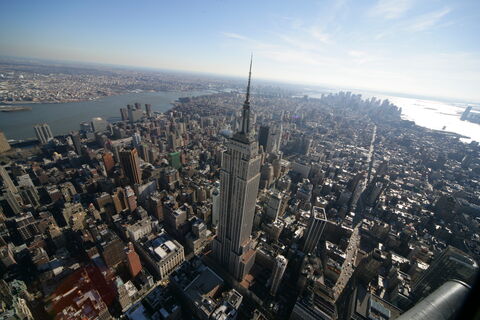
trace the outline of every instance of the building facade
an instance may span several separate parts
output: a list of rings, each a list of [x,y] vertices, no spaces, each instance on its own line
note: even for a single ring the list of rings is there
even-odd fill
[[[220,201],[220,213],[217,236],[213,244],[213,249],[217,262],[224,266],[236,279],[241,280],[250,270],[254,261],[255,253],[251,246],[251,233],[260,178],[261,157],[258,152],[258,145],[253,136],[250,126],[250,104],[249,100],[250,88],[250,75],[249,78],[246,97],[243,107],[241,130],[233,135],[227,146],[227,151],[223,154],[221,174]]]

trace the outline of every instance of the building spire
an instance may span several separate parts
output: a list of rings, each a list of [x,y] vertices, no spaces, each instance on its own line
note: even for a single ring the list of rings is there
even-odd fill
[[[247,136],[251,135],[250,134],[250,100],[249,102],[250,94],[251,73],[253,57],[253,53],[252,52],[250,64],[248,81],[246,93],[246,98],[243,106],[242,117],[242,124],[241,133],[245,134]]]
[[[247,85],[246,98],[245,102],[248,103],[249,103],[250,93],[251,74],[252,66],[253,56],[253,52],[251,55],[251,58],[249,70],[248,84]]]

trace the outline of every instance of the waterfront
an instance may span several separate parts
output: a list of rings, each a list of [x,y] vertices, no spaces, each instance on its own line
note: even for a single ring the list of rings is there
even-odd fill
[[[152,104],[153,111],[164,112],[172,107],[171,103],[180,97],[210,94],[214,91],[204,91],[142,92],[111,96],[91,101],[61,103],[27,104],[21,104],[32,109],[31,111],[1,113],[0,118],[0,129],[4,131],[8,139],[29,139],[34,137],[33,125],[44,122],[49,123],[54,135],[66,134],[72,130],[78,130],[80,122],[90,121],[92,117],[102,117],[112,122],[120,120],[120,108],[136,102],[141,103],[143,109],[146,102]],[[388,96],[380,94],[361,94],[366,97],[375,96],[381,99],[388,99],[402,109],[402,118],[413,121],[420,126],[436,130],[442,130],[444,126],[446,131],[453,132],[470,138],[461,140],[467,142],[472,140],[480,142],[480,125],[459,119],[467,104],[455,104],[431,100]],[[320,97],[320,94],[310,94],[309,97]]]
[[[414,121],[417,125],[436,130],[442,130],[456,133],[470,138],[461,139],[465,142],[475,141],[480,142],[480,125],[471,122],[459,120],[467,105],[465,104],[455,104],[438,101],[421,99],[394,97],[388,97],[389,100],[402,109],[402,118],[408,120]]]
[[[168,92],[143,92],[104,97],[96,100],[79,102],[59,103],[31,104],[23,104],[21,105],[31,107],[32,111],[2,113],[0,116],[0,129],[3,130],[8,139],[27,139],[35,137],[33,127],[35,124],[45,122],[49,124],[54,135],[58,135],[65,134],[73,130],[78,130],[81,122],[86,121],[90,121],[92,117],[102,117],[110,121],[116,121],[120,120],[120,113],[119,109],[127,105],[137,102],[141,103],[143,108],[145,103],[151,103],[153,111],[164,112],[172,107],[171,103],[181,97],[202,95],[212,93],[212,91],[206,91]]]
[[[365,98],[375,97],[379,99],[387,99],[394,104],[402,109],[402,119],[413,121],[419,126],[435,130],[451,132],[467,137],[460,139],[464,142],[476,141],[480,143],[480,125],[475,123],[460,120],[461,115],[469,104],[465,103],[451,103],[435,100],[423,99],[400,97],[382,94],[366,92],[360,92]],[[308,93],[310,97],[315,98],[321,97],[321,92],[315,93]],[[479,106],[471,104],[477,112],[480,110]],[[332,90],[327,90],[323,93],[327,94],[335,92]]]

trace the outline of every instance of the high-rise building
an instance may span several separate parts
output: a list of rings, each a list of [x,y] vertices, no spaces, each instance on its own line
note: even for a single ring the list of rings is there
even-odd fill
[[[126,186],[125,189],[126,198],[129,210],[132,212],[137,208],[137,198],[134,192],[130,186]]]
[[[305,254],[312,253],[315,249],[323,232],[327,222],[327,220],[324,208],[314,206],[311,211],[311,215],[309,223],[304,236],[304,240],[303,251]]]
[[[259,135],[258,134],[259,140],[259,145],[263,146],[263,150],[268,153],[278,153],[280,148],[281,138],[283,130],[282,124],[271,126],[260,126]]]
[[[48,124],[44,123],[42,124],[38,124],[34,126],[35,133],[37,137],[41,144],[45,144],[52,140],[53,139],[53,135],[50,128]]]
[[[74,146],[75,152],[79,155],[81,155],[81,146],[82,148],[80,136],[78,132],[72,132],[71,135],[70,134]]]
[[[462,114],[460,119],[463,121],[468,119],[471,109],[472,111],[472,106],[467,106],[467,108],[465,110]]]
[[[100,117],[94,117],[96,118],[92,118],[91,125],[94,132],[101,132],[106,131],[108,126],[108,122],[102,118]]]
[[[146,113],[147,117],[151,117],[152,115],[152,113],[151,104],[145,104]]]
[[[14,214],[20,214],[22,211],[22,204],[23,206],[22,200],[19,194],[18,193],[14,193],[7,189],[3,194],[4,199],[6,200],[11,209]]]
[[[92,129],[91,122],[81,122],[80,125],[80,131],[86,132],[87,133],[92,131]]]
[[[159,222],[163,222],[164,218],[163,209],[163,205],[160,193],[156,192],[153,192],[155,193],[149,195],[147,199],[147,210],[149,214],[156,218]]]
[[[120,108],[121,117],[122,121],[126,121],[129,120],[128,115],[128,109],[124,108]]]
[[[120,162],[122,166],[125,176],[129,179],[131,184],[141,184],[141,177],[140,160],[136,149],[134,148],[129,150],[123,150],[119,152]]]
[[[135,147],[138,147],[140,144],[142,140],[141,135],[137,132],[135,132],[132,137],[132,142]]]
[[[265,151],[268,153],[278,153],[280,148],[281,138],[283,128],[281,123],[280,125],[271,127],[269,131],[266,148]]]
[[[264,151],[266,151],[268,140],[270,128],[271,127],[263,125],[261,126],[260,127],[258,137],[260,147],[261,146],[262,146]]]
[[[102,159],[104,164],[107,175],[111,175],[115,166],[115,162],[113,156],[114,155],[110,152],[107,152],[102,155]]]
[[[280,212],[280,208],[282,203],[282,195],[280,192],[274,191],[274,192],[270,193],[268,198],[267,203],[265,214],[271,221],[275,221],[277,219]]]
[[[284,256],[280,255],[278,255],[275,260],[274,268],[272,273],[271,280],[270,295],[275,296],[277,292],[285,271],[287,266],[288,261]]]
[[[474,294],[469,295],[471,287],[461,281],[455,280],[451,280],[446,282],[437,289],[399,317],[396,320],[407,320],[414,319],[418,320],[439,319],[465,319],[459,311],[463,309],[469,316],[474,314],[469,314],[468,310],[472,310],[467,307],[468,303],[468,296],[473,300]]]
[[[128,110],[128,117],[131,123],[137,122],[137,121],[141,120],[143,116],[143,111],[140,109],[136,109],[132,108]]]
[[[227,151],[223,154],[221,174],[220,209],[220,216],[217,235],[213,244],[213,249],[216,260],[228,270],[236,279],[241,280],[250,270],[253,265],[255,257],[255,252],[252,246],[250,237],[252,229],[257,195],[260,177],[261,156],[258,152],[258,144],[254,138],[250,123],[250,103],[249,98],[250,94],[251,62],[246,97],[243,107],[242,116],[242,123],[240,131],[236,132],[228,142]]]
[[[449,246],[436,257],[430,265],[428,269],[424,271],[412,285],[412,292],[415,299],[422,299],[446,282],[450,280],[458,280],[466,282],[468,284],[472,284],[478,271],[478,264],[465,253],[461,250],[451,246]]]
[[[298,150],[298,153],[304,155],[308,155],[311,147],[312,141],[312,139],[307,137],[308,136],[302,136],[297,146]]]
[[[0,176],[3,182],[3,184],[5,187],[6,188],[13,193],[17,193],[18,191],[18,190],[10,177],[10,176],[5,168],[5,167],[0,165]]]
[[[126,252],[128,265],[131,276],[134,277],[142,270],[142,266],[138,255],[135,251],[133,244],[131,243],[132,242],[128,243],[128,248]]]
[[[11,147],[3,132],[4,131],[0,131],[0,153],[6,152],[7,151],[11,149]]]
[[[171,166],[176,169],[180,169],[182,166],[180,158],[180,152],[171,152],[173,153],[169,153],[169,160],[170,166]]]
[[[120,213],[122,211],[128,208],[128,203],[126,194],[124,189],[120,187],[118,187],[113,190],[112,197],[112,199],[116,213]]]

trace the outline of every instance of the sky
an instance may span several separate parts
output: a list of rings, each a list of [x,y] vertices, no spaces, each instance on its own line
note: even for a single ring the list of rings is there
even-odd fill
[[[211,73],[246,77],[251,52],[254,56],[253,77],[295,83],[312,84],[336,88],[392,92],[476,102],[480,102],[480,0],[328,0],[322,1],[284,0],[160,1],[89,1],[19,1],[0,1],[0,55],[80,61]]]

